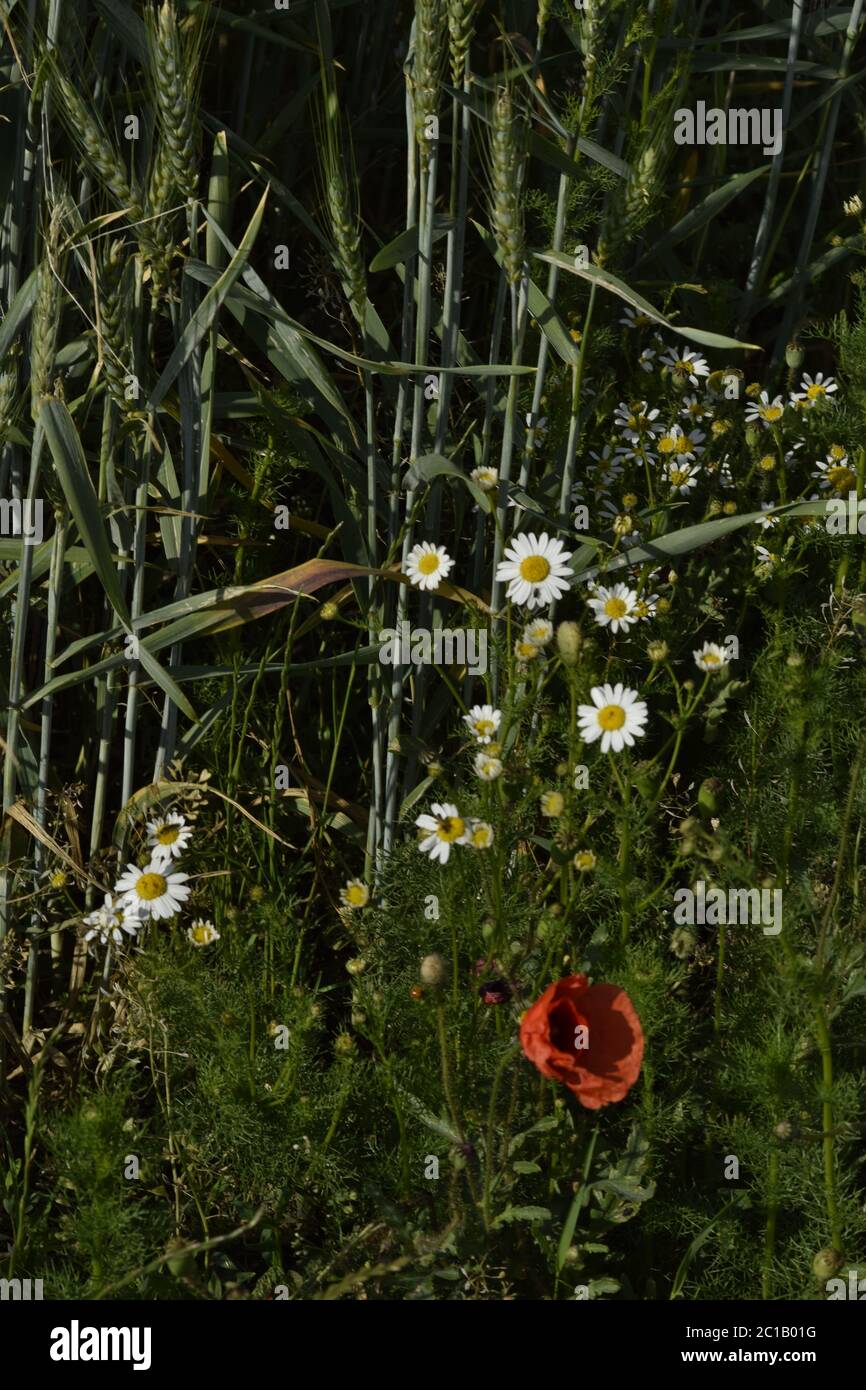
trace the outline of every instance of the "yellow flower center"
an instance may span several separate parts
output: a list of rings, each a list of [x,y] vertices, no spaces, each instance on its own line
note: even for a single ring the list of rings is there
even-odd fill
[[[55,871],[51,876],[50,881],[50,885],[52,888],[59,889],[67,885],[67,876],[65,872],[61,871]]]
[[[480,718],[475,721],[475,729],[477,734],[484,736],[494,732],[495,728],[495,724],[492,720],[484,718]]]
[[[532,555],[526,557],[520,562],[519,571],[522,579],[533,584],[543,581],[550,572],[550,564],[544,556]]]
[[[440,563],[438,555],[434,552],[427,552],[420,557],[417,564],[417,568],[422,574],[429,575],[434,573],[438,570]]]
[[[146,901],[152,901],[160,897],[166,892],[168,885],[165,877],[157,873],[143,873],[137,881],[134,890],[138,897]]]
[[[598,713],[598,722],[603,730],[610,731],[620,729],[626,722],[626,713],[621,705],[610,704],[601,708]]]
[[[472,843],[475,848],[484,848],[488,847],[490,840],[489,831],[484,827],[473,832],[472,837]]]
[[[674,469],[670,474],[671,483],[675,486],[682,486],[688,479],[689,475],[687,471]]]
[[[580,871],[589,869],[593,867],[595,861],[595,857],[592,852],[580,852],[575,855],[574,863],[576,868]]]
[[[763,418],[767,421],[773,423],[779,420],[783,413],[783,408],[779,406],[770,405],[762,408],[760,412]]]
[[[813,400],[817,399],[826,395],[826,389],[822,384],[814,383],[806,389],[806,395],[808,399]]]
[[[177,825],[164,825],[156,832],[155,839],[162,845],[170,845],[176,843],[179,837],[180,829]]]
[[[678,448],[678,442],[673,436],[665,435],[660,440],[658,446],[660,452],[666,454],[675,452]]]
[[[826,475],[832,487],[839,491],[845,491],[855,486],[856,482],[856,476],[851,469],[843,466],[836,466],[828,469]]]
[[[704,664],[708,666],[716,666],[720,664],[720,657],[716,652],[708,651],[703,654]]]
[[[465,824],[462,818],[458,817],[444,817],[438,824],[436,833],[439,839],[445,842],[450,843],[458,839],[464,834]]]
[[[829,452],[829,456],[836,461],[842,461],[846,456],[846,451],[843,445],[834,444],[830,446]]]
[[[349,885],[346,890],[346,898],[351,905],[359,907],[365,905],[367,896],[365,887],[361,885]]]
[[[774,469],[776,465],[776,461],[774,457],[768,454],[762,457],[759,464],[760,468],[764,471],[770,471]]]
[[[192,929],[191,933],[194,941],[198,944],[208,944],[210,937],[210,930],[206,924],[197,924]]]
[[[618,619],[624,616],[627,611],[627,604],[620,598],[609,598],[604,605],[604,611],[606,615],[612,619]]]

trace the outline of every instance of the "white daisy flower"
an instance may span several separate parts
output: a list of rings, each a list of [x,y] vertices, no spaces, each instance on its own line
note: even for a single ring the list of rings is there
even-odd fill
[[[547,417],[540,417],[533,422],[533,416],[531,412],[528,412],[525,417],[525,422],[527,431],[532,431],[534,437],[542,438],[547,431],[548,425]]]
[[[492,491],[497,487],[498,481],[498,470],[490,466],[480,466],[471,470],[470,476],[483,491],[487,492]]]
[[[653,435],[662,432],[663,426],[658,420],[659,412],[657,408],[650,409],[646,400],[630,403],[620,402],[615,411],[614,425],[628,442],[636,444],[643,439],[651,439]]]
[[[751,401],[746,404],[745,419],[747,423],[754,423],[759,421],[766,429],[779,423],[783,416],[785,407],[782,395],[777,395],[771,402],[766,391],[762,391],[757,401]]]
[[[340,901],[344,907],[354,910],[366,907],[370,899],[369,887],[361,880],[356,878],[348,880],[344,887],[340,888]]]
[[[188,875],[180,872],[168,873],[166,861],[154,859],[144,870],[128,863],[126,872],[120,877],[115,885],[115,892],[122,895],[125,903],[141,915],[158,919],[172,917],[179,911],[183,902],[189,897],[191,890],[187,883]]]
[[[706,360],[695,351],[682,347],[678,355],[675,349],[670,348],[665,356],[660,359],[662,363],[683,374],[687,377],[691,385],[698,387],[700,377],[707,377],[709,373],[709,368]]]
[[[831,488],[839,494],[846,493],[856,488],[857,478],[856,474],[847,463],[847,459],[841,462],[831,460],[828,455],[827,461],[816,463],[816,469],[811,476],[819,482],[822,488]]]
[[[548,818],[559,818],[563,813],[565,806],[565,800],[563,794],[557,790],[550,790],[543,793],[540,799],[541,814]]]
[[[587,471],[589,477],[596,488],[609,486],[623,472],[623,465],[621,460],[612,450],[612,446],[607,444],[600,455],[594,451],[590,451],[590,455],[595,461],[595,465],[590,465]]]
[[[522,637],[516,640],[514,648],[514,652],[515,656],[520,663],[526,664],[535,660],[543,656],[542,649],[538,646]]]
[[[688,496],[691,489],[697,487],[698,483],[699,468],[694,464],[673,462],[668,465],[666,477],[671,489],[676,493],[682,496]]]
[[[482,751],[476,754],[473,765],[476,774],[482,781],[494,781],[503,773],[503,763],[498,757],[492,756]]]
[[[729,659],[724,649],[717,644],[706,641],[700,651],[693,651],[693,656],[697,665],[702,671],[710,673],[717,673],[729,664]]]
[[[678,424],[674,424],[654,442],[660,456],[664,461],[675,460],[679,463],[693,459],[704,452],[700,442],[706,437],[701,430],[694,430],[688,433]]]
[[[520,533],[505,550],[506,559],[498,564],[496,575],[497,581],[508,582],[507,597],[513,602],[533,609],[550,603],[567,591],[573,578],[569,563],[573,554],[564,551],[562,542],[543,533],[539,535]]]
[[[625,632],[638,620],[634,613],[634,608],[637,598],[636,592],[620,582],[609,589],[599,585],[594,591],[594,596],[586,601],[593,610],[596,622],[603,627],[609,627],[614,635],[621,630]]]
[[[634,617],[639,620],[646,621],[655,616],[657,603],[659,597],[656,593],[638,598],[634,606]]]
[[[552,639],[554,632],[553,624],[549,620],[542,618],[532,619],[525,627],[522,636],[522,641],[539,648],[546,646]]]
[[[756,518],[755,524],[762,527],[764,529],[768,529],[777,525],[780,519],[778,516],[766,514],[759,518]],[[762,513],[769,513],[773,511],[777,505],[775,502],[762,502],[761,507]]]
[[[488,704],[473,706],[467,715],[463,716],[463,721],[479,743],[489,744],[498,730],[501,722],[501,711]]]
[[[450,803],[434,803],[429,814],[425,813],[418,816],[415,821],[415,825],[426,833],[419,841],[419,849],[430,856],[432,860],[445,864],[449,858],[452,844],[465,844],[468,840],[468,829],[466,821],[460,816],[456,807]]]
[[[101,944],[106,945],[110,942],[117,945],[122,944],[124,932],[133,938],[143,925],[143,917],[121,899],[117,899],[111,894],[105,894],[103,906],[94,910],[83,919],[84,925],[90,929],[83,934],[86,942],[98,937]]]
[[[173,858],[179,858],[186,848],[194,832],[181,814],[172,811],[164,817],[145,823],[148,834],[148,845],[153,860],[168,863]]]
[[[633,746],[636,738],[643,735],[648,715],[646,704],[638,699],[636,692],[618,683],[614,686],[607,683],[601,686],[593,687],[590,692],[591,705],[579,705],[578,719],[581,735],[587,744],[601,738],[601,753],[622,751],[624,745]]]
[[[808,374],[804,373],[800,386],[800,392],[792,394],[792,400],[797,402],[805,409],[810,409],[822,401],[828,400],[838,389],[838,385],[834,378],[818,372],[814,379]]]
[[[455,562],[448,555],[444,547],[425,541],[414,546],[407,557],[405,572],[412,584],[426,591],[436,590],[443,578],[447,577]]]
[[[625,306],[623,315],[619,320],[620,324],[632,330],[647,327],[654,321],[649,316],[636,310],[630,306]]]
[[[466,843],[471,847],[480,850],[488,849],[492,846],[494,838],[493,827],[487,822],[472,818]]]
[[[638,365],[641,370],[648,373],[652,373],[655,369],[655,358],[657,354],[656,350],[647,346],[641,352],[638,359]]]
[[[714,413],[711,407],[701,402],[696,395],[688,395],[683,398],[680,415],[698,424],[705,419],[712,419]]]
[[[195,919],[187,931],[188,938],[192,944],[198,947],[207,946],[220,939],[220,935],[209,920],[201,919]]]
[[[610,524],[616,537],[620,540],[626,548],[638,544],[641,538],[640,533],[635,524],[634,518],[629,514],[621,511],[611,501],[606,501],[601,504],[600,513]]]

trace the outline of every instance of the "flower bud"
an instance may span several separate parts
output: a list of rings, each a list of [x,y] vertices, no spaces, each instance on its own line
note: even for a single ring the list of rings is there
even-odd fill
[[[803,348],[796,340],[792,340],[787,346],[785,352],[785,358],[787,366],[794,371],[798,371],[802,368],[805,358],[805,354]]]
[[[582,642],[582,635],[578,624],[574,622],[561,622],[556,629],[556,642],[559,655],[563,663],[569,667],[575,667],[578,663]]]
[[[667,643],[663,640],[650,642],[647,649],[647,654],[650,660],[655,663],[661,663],[667,660],[669,653],[669,648]]]
[[[746,427],[745,434],[746,443],[751,450],[756,449],[761,442],[761,434],[757,426],[751,423]]]
[[[703,820],[718,815],[721,808],[723,797],[724,785],[717,777],[709,777],[702,782],[698,792],[698,807]]]
[[[827,1247],[818,1251],[813,1258],[812,1269],[817,1280],[823,1283],[835,1275],[844,1262],[841,1254],[833,1248]]]
[[[682,926],[677,928],[672,934],[669,943],[669,949],[678,959],[683,960],[688,958],[694,954],[697,944],[697,935],[691,927]]]
[[[320,610],[320,616],[323,621],[334,621],[339,615],[339,609],[337,604],[332,601],[327,601],[322,606]]]
[[[423,984],[431,988],[442,988],[447,984],[449,976],[449,965],[442,953],[434,952],[425,957],[421,962],[420,971],[420,978]]]

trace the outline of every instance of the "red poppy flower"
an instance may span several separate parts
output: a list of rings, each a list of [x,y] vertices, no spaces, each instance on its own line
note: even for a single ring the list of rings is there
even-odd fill
[[[589,985],[587,975],[577,974],[558,980],[548,988],[523,1016],[520,1029],[520,1041],[526,1055],[545,1077],[563,1082],[586,1108],[595,1109],[623,1099],[640,1074],[645,1041],[639,1018],[626,992],[612,984]]]

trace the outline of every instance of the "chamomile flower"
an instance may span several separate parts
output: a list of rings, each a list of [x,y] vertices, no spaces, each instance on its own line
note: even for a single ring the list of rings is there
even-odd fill
[[[609,486],[623,472],[623,464],[620,458],[613,453],[612,446],[607,444],[600,455],[594,451],[590,450],[590,455],[596,462],[587,469],[589,479],[596,489]]]
[[[523,641],[539,648],[546,646],[553,639],[554,629],[553,625],[549,620],[542,618],[532,619],[525,627],[522,636]]]
[[[648,327],[653,321],[649,316],[636,310],[630,306],[625,306],[623,315],[619,320],[620,324],[632,330]]]
[[[497,565],[496,581],[508,583],[507,598],[514,602],[532,609],[546,605],[559,598],[571,586],[572,574],[569,564],[573,554],[564,551],[562,542],[544,533],[540,535],[521,533],[505,549],[506,559]]]
[[[679,424],[674,424],[661,435],[655,443],[661,459],[666,462],[675,460],[678,464],[693,460],[704,451],[700,442],[706,437],[702,431],[696,430],[686,433]]]
[[[105,894],[103,906],[94,910],[83,919],[84,925],[89,928],[84,935],[85,942],[98,937],[101,944],[122,944],[125,932],[133,938],[143,925],[143,918],[134,908],[110,894]]]
[[[595,867],[598,859],[592,850],[583,850],[578,852],[574,855],[573,862],[574,866],[577,871],[583,873],[592,871]]]
[[[514,648],[515,655],[519,662],[524,663],[528,663],[537,659],[542,655],[542,650],[539,646],[528,640],[525,636],[516,640]]]
[[[151,917],[157,920],[174,916],[192,892],[187,883],[188,874],[179,872],[168,872],[165,860],[155,858],[144,870],[130,863],[115,885],[115,893],[122,895],[125,903],[142,916]]]
[[[769,428],[780,423],[784,415],[785,405],[782,396],[778,395],[771,401],[766,391],[761,391],[757,400],[753,400],[747,403],[745,413],[746,424],[760,422],[764,428]]]
[[[619,582],[609,589],[603,586],[596,587],[593,592],[593,596],[587,600],[589,608],[593,609],[596,622],[601,626],[610,628],[613,634],[617,634],[620,630],[627,632],[630,626],[638,620],[633,612],[637,597],[636,592]]]
[[[814,379],[808,374],[804,373],[800,385],[800,392],[792,394],[792,400],[797,402],[803,409],[810,409],[822,402],[828,400],[838,389],[838,385],[834,378],[818,372]]]
[[[475,773],[481,780],[491,782],[497,779],[503,773],[503,762],[498,758],[482,751],[476,754],[473,763]]]
[[[672,348],[660,359],[663,364],[669,366],[673,371],[678,372],[686,376],[691,385],[697,387],[699,383],[699,378],[709,376],[709,368],[705,359],[699,354],[693,350],[682,347],[678,353]]]
[[[591,705],[580,705],[578,709],[578,722],[581,735],[588,744],[601,738],[601,752],[606,754],[609,750],[620,752],[626,745],[633,746],[636,738],[643,735],[648,715],[646,703],[639,700],[636,692],[618,683],[614,686],[607,683],[590,689]]]
[[[674,492],[682,496],[688,496],[691,489],[697,488],[698,482],[699,468],[694,464],[678,462],[669,463],[666,475],[667,481]]]
[[[847,455],[843,455],[841,460],[835,459],[828,453],[826,462],[817,462],[815,471],[810,476],[819,481],[821,488],[832,488],[837,494],[847,493],[856,487],[857,479],[856,474],[847,463]]]
[[[497,487],[498,481],[498,469],[487,465],[477,467],[471,470],[470,476],[483,491],[487,492],[492,491]]]
[[[694,395],[688,395],[683,398],[680,415],[696,424],[700,424],[703,420],[712,418],[713,414],[712,408],[701,401]]]
[[[450,803],[433,803],[430,813],[419,814],[414,823],[421,831],[426,832],[419,840],[419,849],[433,860],[444,864],[448,862],[452,845],[468,843],[468,828],[466,820],[460,816],[456,807]]]
[[[615,537],[619,539],[624,546],[629,547],[638,543],[641,537],[633,517],[629,514],[620,511],[612,501],[604,501],[599,509],[601,514],[612,528]]]
[[[563,794],[556,790],[551,790],[543,793],[540,799],[541,814],[548,818],[559,818],[562,814],[565,806],[565,802]]]
[[[220,939],[220,935],[216,930],[212,922],[204,919],[195,919],[187,931],[187,936],[191,943],[197,947],[207,946]]]
[[[657,352],[655,349],[648,347],[642,350],[638,359],[638,367],[645,372],[650,373],[655,370],[655,359]]]
[[[658,422],[659,410],[649,408],[646,400],[630,403],[620,402],[615,411],[614,425],[628,442],[637,444],[663,431],[663,426]]]
[[[370,899],[369,887],[361,880],[356,878],[348,880],[344,887],[340,891],[340,901],[344,907],[354,910],[366,907]]]
[[[471,848],[482,850],[488,849],[492,846],[494,838],[494,831],[490,824],[482,820],[472,819],[466,842]]]
[[[463,716],[463,721],[467,726],[478,742],[485,745],[490,743],[499,728],[501,720],[501,711],[488,704],[473,706],[467,715]]]
[[[61,890],[69,884],[70,880],[69,874],[63,869],[59,868],[44,871],[40,877],[46,881],[47,888],[57,891]]]
[[[194,832],[180,813],[170,812],[167,816],[145,823],[148,834],[148,846],[153,860],[168,863],[174,858],[179,858],[186,848]]]
[[[695,662],[699,669],[710,674],[718,673],[729,664],[729,658],[724,649],[717,644],[706,641],[701,649],[693,652]]]
[[[761,502],[761,510],[764,515],[756,519],[755,524],[766,530],[771,528],[777,525],[780,519],[778,516],[771,514],[778,504],[774,502]]]
[[[656,607],[660,597],[656,594],[645,595],[637,599],[634,606],[634,616],[639,620],[645,621],[655,616]]]
[[[547,431],[548,425],[547,417],[542,417],[535,419],[530,411],[525,416],[526,429],[533,432],[534,437],[541,439]]]
[[[430,591],[436,590],[442,580],[447,577],[455,562],[448,555],[444,547],[425,541],[414,546],[407,557],[405,572],[412,584],[423,590]]]

